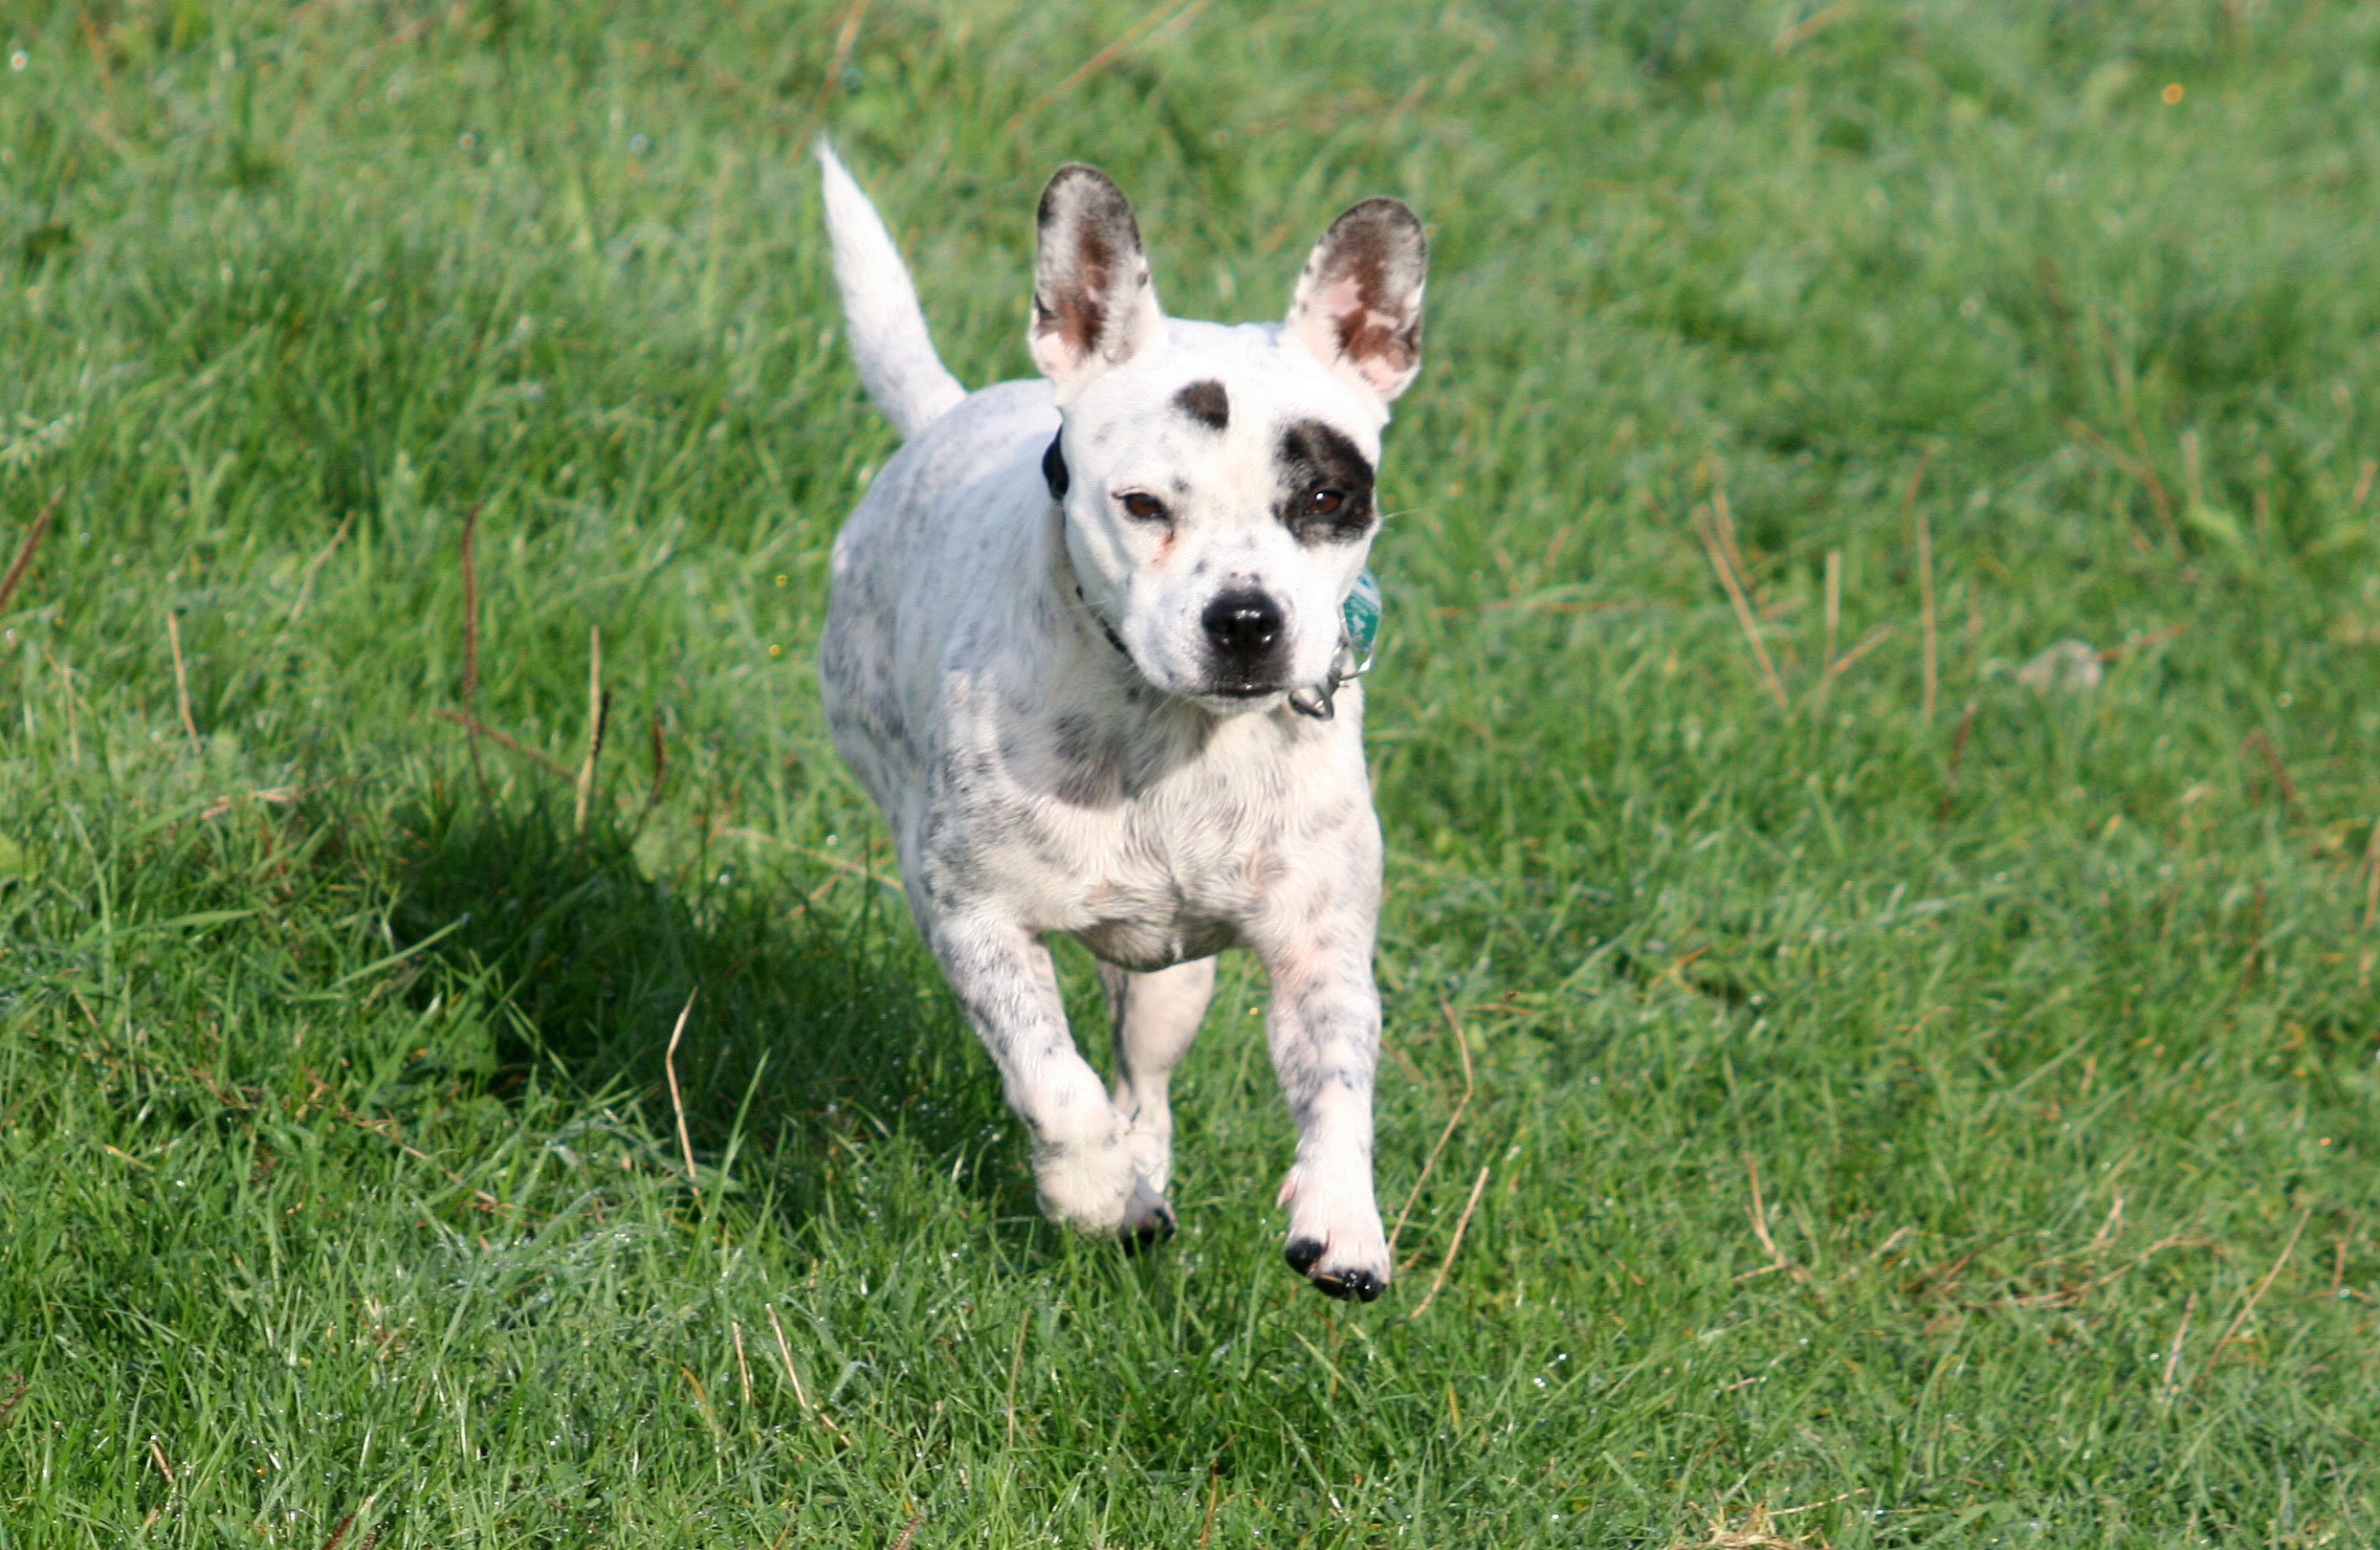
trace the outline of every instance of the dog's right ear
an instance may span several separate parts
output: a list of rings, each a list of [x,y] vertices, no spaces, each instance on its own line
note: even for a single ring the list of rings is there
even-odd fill
[[[1110,179],[1093,167],[1073,163],[1057,170],[1045,188],[1038,209],[1038,255],[1028,341],[1036,365],[1061,390],[1108,365],[1122,363],[1156,337],[1163,324],[1140,238],[1128,200]]]

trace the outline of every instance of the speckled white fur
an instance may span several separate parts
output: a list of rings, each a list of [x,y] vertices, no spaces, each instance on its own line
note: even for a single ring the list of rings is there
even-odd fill
[[[1089,168],[1062,170],[1045,197],[1032,348],[1048,380],[1004,383],[963,397],[935,353],[902,263],[864,195],[822,146],[838,277],[864,382],[908,441],[880,474],[838,536],[819,670],[837,743],[891,824],[915,920],[1001,1072],[1006,1099],[1032,1133],[1039,1193],[1048,1215],[1086,1229],[1146,1237],[1171,1229],[1168,1078],[1204,1016],[1222,947],[1254,950],[1270,979],[1267,1043],[1299,1136],[1285,1185],[1290,1262],[1333,1295],[1374,1296],[1392,1275],[1372,1185],[1372,1096],[1380,1014],[1371,967],[1382,853],[1361,746],[1361,687],[1346,686],[1330,720],[1296,714],[1277,692],[1219,692],[1207,609],[1225,588],[1257,588],[1279,605],[1281,686],[1322,680],[1337,646],[1339,607],[1364,565],[1372,532],[1303,538],[1279,515],[1283,427],[1319,424],[1376,465],[1389,400],[1410,380],[1419,333],[1421,235],[1408,211],[1384,200],[1356,208],[1317,249],[1286,323],[1233,327],[1163,319],[1122,196]],[[1113,1020],[1114,1080],[1105,1088],[1070,1035],[1044,938],[1071,932],[1097,956]],[[1225,426],[1179,407],[1194,384],[1224,394]],[[1135,520],[1119,503],[1128,490],[1162,493],[1166,520]]]

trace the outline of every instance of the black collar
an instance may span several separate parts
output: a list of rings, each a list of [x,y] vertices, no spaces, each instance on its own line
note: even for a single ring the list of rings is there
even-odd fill
[[[1062,502],[1069,487],[1069,473],[1063,454],[1061,431],[1050,442],[1042,458],[1042,469],[1053,501]],[[1076,597],[1111,646],[1131,665],[1131,653],[1115,631],[1099,611],[1090,604],[1078,581],[1073,587]]]
[[[1095,607],[1091,605],[1078,581],[1073,587],[1077,598],[1090,617],[1097,624],[1101,632],[1109,643],[1125,660],[1128,666],[1132,665],[1131,653],[1114,630]]]

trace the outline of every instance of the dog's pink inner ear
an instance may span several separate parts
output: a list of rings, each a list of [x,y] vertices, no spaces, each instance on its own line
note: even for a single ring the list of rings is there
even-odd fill
[[[1337,220],[1316,247],[1300,280],[1289,319],[1290,328],[1321,360],[1349,368],[1386,401],[1400,394],[1418,372],[1421,333],[1421,299],[1426,270],[1426,245],[1418,221],[1404,206],[1393,200],[1372,199],[1353,208]]]
[[[1339,352],[1354,363],[1377,362],[1399,373],[1409,372],[1419,361],[1418,317],[1389,310],[1377,305],[1383,289],[1379,268],[1370,266],[1326,289],[1322,302],[1325,315],[1333,318]]]
[[[1046,331],[1055,334],[1058,343],[1073,360],[1085,359],[1100,348],[1108,288],[1113,268],[1113,255],[1096,232],[1087,224],[1079,232],[1072,268],[1067,282],[1054,287],[1045,305],[1048,321]]]
[[[1130,357],[1160,322],[1130,204],[1104,175],[1083,166],[1060,169],[1044,192],[1039,217],[1039,245],[1029,343],[1037,364],[1054,380],[1069,379],[1101,360],[1113,364]]]

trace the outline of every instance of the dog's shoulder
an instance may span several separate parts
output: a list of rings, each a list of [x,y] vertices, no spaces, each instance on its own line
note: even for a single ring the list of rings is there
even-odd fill
[[[1040,488],[1032,470],[1060,421],[1047,384],[1035,380],[1003,382],[971,394],[893,454],[844,523],[835,544],[837,575],[885,566],[894,575],[914,575],[921,560],[971,544],[970,531],[991,510],[1010,507],[1019,492]]]

